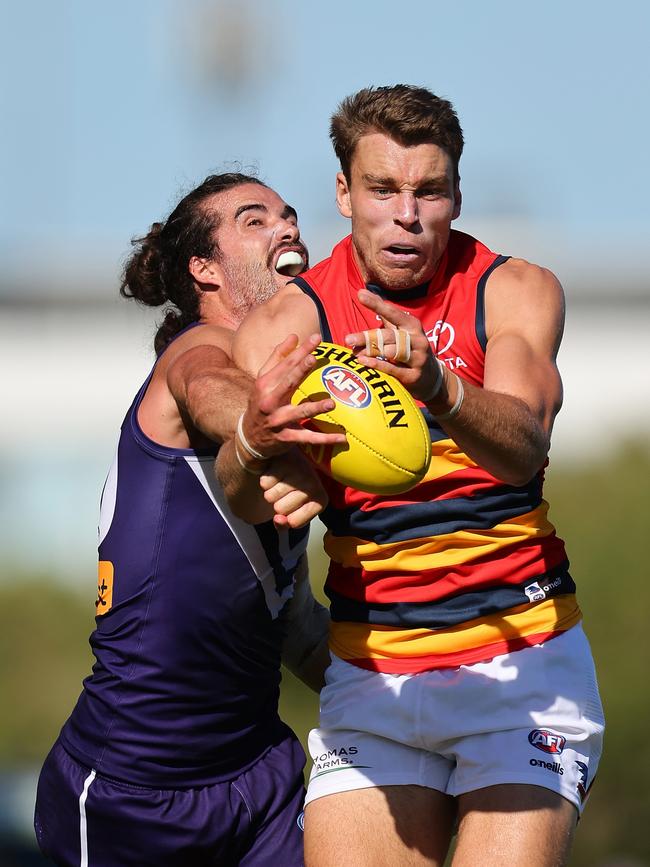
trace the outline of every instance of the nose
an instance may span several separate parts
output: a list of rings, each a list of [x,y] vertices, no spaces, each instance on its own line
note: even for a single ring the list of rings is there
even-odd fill
[[[298,241],[300,237],[300,231],[295,218],[291,216],[290,218],[282,219],[279,231],[280,238],[284,241],[287,241],[291,243]]]
[[[396,197],[396,209],[394,215],[394,219],[397,224],[407,228],[409,228],[416,224],[419,220],[418,206],[417,199],[413,192],[403,191]]]

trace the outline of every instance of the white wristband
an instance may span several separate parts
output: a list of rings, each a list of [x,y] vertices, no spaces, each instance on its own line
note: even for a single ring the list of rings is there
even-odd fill
[[[437,377],[430,394],[422,402],[426,404],[433,400],[437,396],[441,389],[444,382],[444,376],[445,364],[438,359],[436,359],[437,367]]]
[[[463,380],[454,373],[453,376],[455,377],[457,385],[457,393],[455,402],[448,412],[441,414],[435,414],[434,416],[437,421],[445,421],[450,420],[457,416],[461,408],[464,398],[464,389]]]
[[[257,470],[250,467],[246,465],[239,452],[237,445],[237,441],[235,438],[233,442],[235,454],[238,462],[242,469],[247,473],[256,477],[259,477],[264,474],[265,470]]]
[[[252,457],[258,460],[264,460],[262,461],[270,460],[268,456],[262,454],[254,449],[248,442],[243,431],[243,418],[245,414],[245,410],[239,417],[236,430],[241,443],[245,451]]]

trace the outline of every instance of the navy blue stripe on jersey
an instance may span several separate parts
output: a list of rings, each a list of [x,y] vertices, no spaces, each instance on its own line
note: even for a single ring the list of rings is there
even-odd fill
[[[295,277],[292,282],[299,286],[305,294],[311,298],[317,309],[319,320],[321,334],[323,341],[332,342],[332,336],[330,327],[327,318],[324,307],[321,300],[306,280],[301,277]]]
[[[542,599],[575,592],[575,585],[568,571],[568,564],[564,563],[540,576],[529,578],[520,584],[492,587],[459,594],[431,602],[392,603],[362,602],[347,598],[329,589],[327,594],[331,601],[330,612],[333,621],[367,623],[379,626],[425,628],[432,630],[442,629]]]
[[[272,521],[270,521],[254,526],[272,569],[275,577],[275,587],[278,594],[282,594],[282,590],[291,585],[295,568],[295,563],[291,565],[294,568],[289,569],[282,556],[278,534]],[[301,535],[296,535],[296,541],[299,541]],[[303,530],[302,536],[306,535]]]
[[[404,301],[420,299],[426,297],[429,291],[431,284],[431,279],[423,283],[415,286],[409,289],[402,289],[394,290],[371,283],[366,283],[366,289],[381,298],[389,301],[398,305]]]
[[[343,510],[328,506],[324,514],[324,522],[334,536],[352,536],[377,544],[387,544],[452,533],[463,530],[487,530],[503,522],[531,511],[538,507],[542,501],[540,480],[536,477],[525,489],[506,486],[488,489],[488,493],[479,492],[469,497],[460,497],[406,504],[398,503],[393,508],[384,507],[364,510],[353,507]],[[435,485],[434,481],[420,484],[419,488],[425,498],[427,485]]]
[[[509,256],[499,255],[494,261],[486,270],[478,281],[476,297],[475,331],[480,345],[484,352],[487,346],[487,338],[485,324],[485,288],[490,274],[499,266],[508,260]]]
[[[421,412],[428,429],[430,438],[432,443],[438,442],[449,438],[449,434],[445,432],[441,426],[430,412],[429,410],[423,407],[420,407]]]

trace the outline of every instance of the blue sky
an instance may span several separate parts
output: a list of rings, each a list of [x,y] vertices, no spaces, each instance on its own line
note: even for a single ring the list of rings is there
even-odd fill
[[[0,250],[9,274],[77,266],[89,258],[115,271],[132,237],[169,211],[182,190],[234,161],[253,166],[299,210],[306,239],[322,236],[326,224],[342,235],[347,224],[335,216],[333,178],[337,167],[327,137],[329,116],[342,97],[366,84],[420,83],[454,101],[468,141],[461,166],[466,217],[498,216],[550,225],[609,256],[608,244],[643,242],[650,228],[648,155],[650,74],[648,51],[650,6],[642,0],[627,0],[611,5],[552,0],[542,5],[509,1],[438,3],[431,0],[309,3],[251,0],[116,0],[109,4],[77,0],[2,0],[0,71],[4,85],[0,97],[4,131],[0,141]]]
[[[297,210],[315,262],[349,226],[334,210],[334,177],[337,167],[328,139],[329,117],[341,98],[363,86],[406,82],[424,85],[455,102],[468,141],[461,165],[465,220],[489,223],[499,218],[524,228],[522,246],[501,247],[502,225],[495,221],[493,249],[534,259],[525,246],[546,233],[554,236],[538,260],[558,271],[570,299],[577,283],[552,260],[560,243],[583,268],[589,262],[610,297],[624,284],[625,259],[636,259],[645,270],[650,229],[650,171],[648,164],[650,70],[648,44],[650,5],[644,0],[625,0],[605,8],[579,0],[530,5],[507,0],[443,3],[432,0],[312,3],[283,0],[119,0],[0,0],[0,294],[84,292],[116,304],[113,319],[77,321],[67,307],[53,320],[40,304],[6,317],[3,345],[7,363],[20,362],[9,378],[9,408],[4,434],[2,525],[20,571],[28,565],[76,578],[93,574],[96,503],[122,414],[149,366],[151,332],[134,307],[117,300],[118,274],[131,238],[168,213],[182,191],[235,161],[254,166]],[[585,430],[602,445],[617,439],[600,435],[601,393],[611,394],[617,423],[649,404],[638,398],[648,380],[640,357],[649,314],[647,281],[638,283],[646,303],[619,322],[607,307],[600,327],[580,306],[570,318],[563,365],[568,399],[558,427],[558,442],[578,442],[565,435]],[[624,347],[631,376],[621,379],[614,362],[603,367],[599,347]],[[647,415],[637,425],[647,432]]]

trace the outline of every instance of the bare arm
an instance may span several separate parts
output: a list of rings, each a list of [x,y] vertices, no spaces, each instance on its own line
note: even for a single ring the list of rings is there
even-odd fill
[[[330,398],[293,405],[291,399],[297,385],[316,362],[311,352],[320,340],[317,334],[297,345],[297,336],[291,335],[276,347],[254,383],[246,409],[239,417],[234,436],[221,448],[216,465],[217,474],[233,511],[245,520],[255,523],[268,519],[275,512],[275,521],[278,526],[300,527],[321,511],[327,500],[318,478],[294,447],[300,443],[321,444],[345,444],[345,435],[340,433],[325,433],[304,427],[302,422],[333,407],[334,403]],[[251,487],[261,482],[266,492],[264,501],[251,497]]]
[[[211,441],[219,443],[233,436],[237,420],[246,407],[253,387],[253,380],[249,375],[235,366],[227,353],[217,345],[197,345],[177,356],[167,369],[167,384],[182,417]]]
[[[299,341],[303,341],[311,335],[319,331],[319,323],[317,311],[313,301],[294,284],[288,284],[267,302],[253,309],[247,316],[235,335],[232,351],[234,361],[240,368],[255,376],[265,364],[274,346],[289,334],[294,334],[298,336]]]
[[[363,303],[381,315],[386,322],[407,329],[411,335],[412,353],[408,365],[395,364],[358,354],[363,362],[393,374],[405,384],[416,398],[423,401],[448,433],[473,461],[508,484],[523,485],[541,468],[547,456],[553,423],[562,401],[562,389],[556,358],[563,331],[564,301],[560,284],[549,271],[516,259],[503,265],[489,279],[486,294],[486,314],[487,342],[483,388],[463,381],[464,397],[459,411],[451,418],[445,418],[460,396],[458,377],[445,368],[441,390],[431,399],[439,374],[433,353],[418,321],[368,292],[360,293]],[[349,345],[361,345],[364,341],[362,334],[350,334]]]

